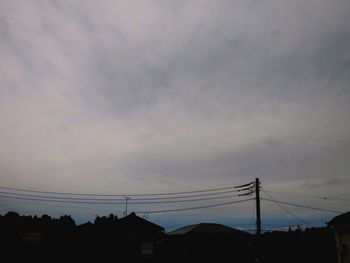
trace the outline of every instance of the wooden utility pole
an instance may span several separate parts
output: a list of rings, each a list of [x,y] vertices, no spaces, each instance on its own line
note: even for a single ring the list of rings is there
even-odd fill
[[[259,178],[256,178],[255,181],[255,186],[256,204],[256,225],[257,229],[256,230],[256,234],[259,235],[261,234],[261,222],[260,205],[260,183]]]

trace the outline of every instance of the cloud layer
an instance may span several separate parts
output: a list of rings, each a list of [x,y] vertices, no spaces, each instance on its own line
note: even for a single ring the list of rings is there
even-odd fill
[[[0,173],[2,185],[36,189],[107,193],[159,192],[245,183],[259,176],[268,187],[289,190],[304,188],[318,194],[328,190],[332,194],[343,191],[349,177],[350,131],[349,115],[350,111],[350,37],[349,2],[344,0],[278,1],[149,1],[145,2],[123,1],[76,2],[66,1],[28,1],[22,2],[2,1],[0,5]],[[331,188],[321,182],[333,182]]]

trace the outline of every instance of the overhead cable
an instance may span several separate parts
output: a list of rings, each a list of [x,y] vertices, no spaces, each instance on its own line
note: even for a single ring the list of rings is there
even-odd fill
[[[280,203],[273,198],[263,189],[262,190],[270,199],[275,201],[275,202],[279,207],[290,215],[295,218],[299,221],[306,225],[311,226],[311,224],[306,221],[302,219],[296,215],[291,211],[289,210]]]
[[[56,199],[52,198],[53,199],[42,198],[20,197],[18,196],[0,195],[0,198],[4,198],[20,200],[38,201],[49,202],[69,203],[88,204],[99,204],[106,205],[110,204],[112,205],[121,204],[125,204],[125,202],[121,202],[111,201],[106,202],[106,200],[100,200],[96,199],[92,200],[84,199],[73,200],[65,199],[64,200],[60,199]],[[128,203],[131,204],[151,204],[172,203],[181,203],[185,202],[204,201],[233,198],[233,197],[237,197],[240,195],[227,195],[223,196],[206,198],[186,199],[182,200],[177,200],[155,201],[133,201],[133,199],[130,199]]]
[[[118,198],[91,198],[81,197],[53,196],[38,194],[29,194],[19,193],[4,191],[0,191],[0,195],[1,194],[16,196],[22,196],[26,197],[43,198],[51,199],[64,200],[73,200],[94,201],[124,201],[125,199],[126,198],[120,199],[122,198],[116,199]],[[142,201],[151,200],[159,200],[178,199],[191,198],[195,197],[212,196],[216,196],[222,194],[233,193],[238,191],[234,190],[231,190],[229,191],[223,191],[212,193],[207,193],[191,195],[172,196],[166,197],[159,197],[137,198],[133,198],[132,200]]]
[[[232,191],[239,191],[237,190],[233,190],[238,187],[232,186],[228,187],[214,188],[202,190],[187,191],[179,192],[154,193],[134,194],[101,194],[79,193],[62,192],[44,191],[33,190],[17,188],[4,187],[0,186],[0,189],[15,191],[24,192],[38,193],[45,194],[64,195],[81,196],[94,196],[109,197],[116,196],[120,197],[129,196],[157,196],[178,195],[182,194],[199,193],[212,192],[216,191],[232,189]]]
[[[340,214],[345,212],[342,211],[339,211],[327,209],[320,208],[308,206],[292,203],[287,202],[283,202],[270,199],[265,198],[261,198],[261,200],[263,200],[278,203],[292,206],[299,207],[303,208],[316,210],[328,212]]]
[[[253,200],[256,200],[253,198],[249,198],[251,199],[246,199],[242,200],[229,202],[217,204],[203,206],[191,207],[187,208],[171,209],[163,210],[139,211],[134,213],[150,213],[148,214],[157,213],[162,213],[171,212],[182,211],[199,209],[215,207],[228,205],[232,204],[241,203]]]

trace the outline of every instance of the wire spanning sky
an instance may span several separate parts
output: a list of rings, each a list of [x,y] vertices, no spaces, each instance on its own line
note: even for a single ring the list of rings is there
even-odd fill
[[[46,191],[108,194],[186,191],[235,185],[249,182],[258,176],[267,189],[313,195],[349,198],[350,176],[350,2],[346,0],[302,0],[169,1],[165,0],[153,1],[18,1],[2,0],[0,4],[0,186]],[[213,216],[217,221],[219,213],[226,218],[251,215],[252,208],[241,204],[238,209],[216,208],[200,215]],[[45,212],[34,204],[7,201],[0,198],[2,212],[9,209]],[[318,199],[309,204],[333,210],[348,210],[346,203]],[[265,206],[266,216],[279,217],[284,213],[271,203]],[[303,210],[292,210],[302,218],[319,217]],[[273,196],[285,202],[296,201],[290,196]],[[85,218],[81,207],[75,205],[78,216]],[[66,211],[53,206],[48,211],[59,213]]]

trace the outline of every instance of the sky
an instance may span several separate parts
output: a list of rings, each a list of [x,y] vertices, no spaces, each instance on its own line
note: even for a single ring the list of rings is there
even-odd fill
[[[156,193],[189,191],[244,184],[260,178],[263,188],[272,191],[324,197],[349,198],[350,176],[350,2],[346,0],[219,0],[187,1],[183,0],[125,1],[120,0],[82,1],[1,0],[0,5],[0,186],[43,191],[108,194]],[[250,203],[171,214],[152,215],[149,219],[167,226],[172,226],[201,221],[211,221],[228,223],[250,221],[254,212],[254,203]],[[73,214],[79,222],[90,220],[94,215],[112,212],[120,214],[124,209],[123,205],[116,207],[50,204],[0,198],[1,214],[11,209],[24,213]],[[350,202],[269,193],[277,200],[298,203],[347,212]],[[262,205],[264,222],[289,224],[296,223],[296,219],[275,204],[264,201]],[[296,215],[314,224],[322,224],[335,214],[293,207],[287,207]]]

